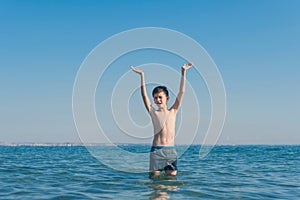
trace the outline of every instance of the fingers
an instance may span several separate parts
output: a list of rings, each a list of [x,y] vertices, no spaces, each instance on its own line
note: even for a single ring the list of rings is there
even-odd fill
[[[193,65],[193,63],[191,62],[187,63],[189,64],[185,64],[181,67],[185,70],[186,70],[190,69]]]
[[[187,63],[189,64],[185,64],[182,66],[193,66],[193,63],[191,62]]]
[[[139,69],[132,66],[129,67],[135,72],[139,74],[142,74],[143,72],[143,71]]]
[[[138,72],[138,69],[132,66],[129,67],[135,72]]]

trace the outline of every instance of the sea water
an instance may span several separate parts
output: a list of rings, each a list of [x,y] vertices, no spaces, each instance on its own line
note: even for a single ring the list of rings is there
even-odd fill
[[[96,159],[86,147],[43,147],[21,146],[12,147],[8,146],[0,146],[0,199],[300,199],[300,146],[217,146],[203,159],[198,158],[200,146],[177,147],[185,150],[178,160],[178,174],[176,178],[162,177],[155,180],[148,179],[148,172],[137,173],[117,170],[120,166],[111,167],[102,163],[100,159]],[[146,154],[150,150],[150,146],[135,145],[121,147],[126,151]],[[110,147],[101,147],[102,152],[112,160],[119,158]],[[128,157],[127,164],[134,166],[139,162]]]

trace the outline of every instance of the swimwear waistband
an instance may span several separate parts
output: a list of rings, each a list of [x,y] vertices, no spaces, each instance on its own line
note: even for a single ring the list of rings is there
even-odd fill
[[[155,150],[165,148],[174,148],[174,146],[152,146],[151,148],[151,152],[153,152]]]

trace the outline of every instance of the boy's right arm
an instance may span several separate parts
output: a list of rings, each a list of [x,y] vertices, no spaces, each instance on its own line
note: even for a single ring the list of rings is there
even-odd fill
[[[151,107],[151,103],[149,98],[147,94],[145,83],[144,77],[144,73],[143,71],[132,66],[131,65],[131,69],[135,72],[141,76],[141,92],[143,101],[146,108],[149,113]]]

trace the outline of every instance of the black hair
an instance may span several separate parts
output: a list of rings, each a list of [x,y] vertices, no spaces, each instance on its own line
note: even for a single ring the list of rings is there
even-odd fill
[[[158,86],[154,88],[152,92],[152,96],[155,96],[153,95],[160,92],[164,92],[167,97],[169,97],[169,93],[167,87],[165,86]]]

